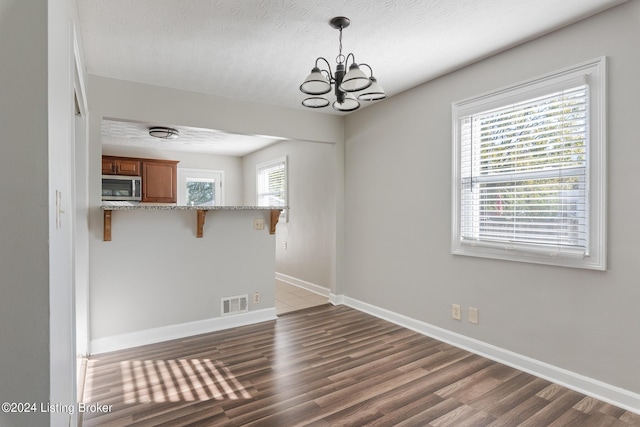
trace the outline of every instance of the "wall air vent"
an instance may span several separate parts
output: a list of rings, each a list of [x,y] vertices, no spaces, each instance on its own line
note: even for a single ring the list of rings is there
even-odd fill
[[[222,316],[248,312],[248,295],[239,295],[241,296],[227,297],[221,299],[221,314]]]

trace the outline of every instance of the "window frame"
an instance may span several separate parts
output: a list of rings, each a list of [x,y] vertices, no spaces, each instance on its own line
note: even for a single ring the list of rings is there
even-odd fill
[[[597,270],[606,270],[606,100],[606,57],[601,57],[493,91],[452,103],[452,134],[453,138],[452,157],[452,208],[451,253],[455,255],[471,256]],[[465,117],[555,92],[578,80],[587,81],[589,94],[589,117],[587,145],[588,158],[587,167],[588,185],[587,192],[589,223],[588,229],[589,243],[587,254],[578,256],[570,251],[566,253],[560,251],[536,250],[536,244],[527,251],[520,246],[499,243],[493,244],[475,244],[463,241],[461,225],[462,209],[462,150],[461,119]]]
[[[224,188],[223,184],[225,177],[224,170],[203,169],[191,168],[178,168],[177,179],[177,189],[178,203],[181,205],[186,205],[186,196],[187,198],[186,183],[187,179],[191,178],[198,179],[212,179],[216,182],[215,202],[214,206],[224,206]]]
[[[287,155],[256,164],[255,186],[255,194],[256,206],[260,206],[260,194],[259,190],[260,186],[260,175],[261,171],[274,166],[282,164],[284,165],[284,205],[279,218],[283,221],[288,221],[289,199],[289,190],[288,161]]]

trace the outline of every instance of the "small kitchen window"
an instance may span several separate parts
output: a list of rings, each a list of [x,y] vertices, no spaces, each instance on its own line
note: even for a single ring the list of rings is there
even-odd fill
[[[223,182],[224,171],[201,169],[178,168],[178,201],[180,205],[195,206],[220,206],[224,205]]]

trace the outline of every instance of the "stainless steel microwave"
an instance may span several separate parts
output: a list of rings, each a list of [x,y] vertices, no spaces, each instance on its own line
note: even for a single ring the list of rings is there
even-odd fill
[[[141,177],[137,176],[104,175],[102,176],[102,200],[131,201],[141,201]]]

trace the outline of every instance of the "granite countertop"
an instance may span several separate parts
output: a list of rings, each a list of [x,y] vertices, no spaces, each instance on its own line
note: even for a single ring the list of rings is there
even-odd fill
[[[274,206],[194,206],[167,204],[151,204],[143,203],[121,202],[103,202],[101,209],[104,210],[264,210],[285,209],[288,207]]]

